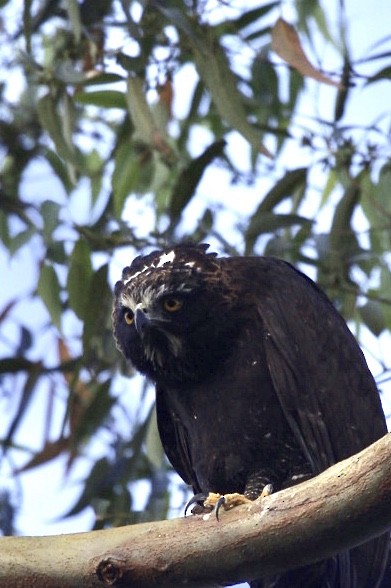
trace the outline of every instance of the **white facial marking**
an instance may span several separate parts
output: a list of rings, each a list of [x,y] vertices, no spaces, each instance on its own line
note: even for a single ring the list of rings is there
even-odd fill
[[[150,269],[150,266],[143,266],[145,267],[141,270],[137,272],[125,280],[124,279],[124,284],[126,285],[138,276],[147,270]]]
[[[172,263],[175,259],[175,252],[173,249],[171,252],[165,253],[160,257],[156,266],[155,267],[157,268],[161,267],[167,263]]]
[[[126,279],[122,282],[126,285],[138,276],[144,272],[163,267],[166,263],[173,263],[175,259],[175,252],[176,251],[172,250],[168,253],[164,253],[151,265],[146,265],[140,270]],[[194,263],[195,262],[189,262]]]

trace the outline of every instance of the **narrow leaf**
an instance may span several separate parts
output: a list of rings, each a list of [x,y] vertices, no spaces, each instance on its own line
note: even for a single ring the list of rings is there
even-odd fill
[[[74,97],[75,102],[106,108],[113,108],[126,109],[127,105],[125,96],[123,92],[112,90],[104,90],[100,91],[95,91],[91,92],[81,91],[77,92]]]
[[[41,212],[44,223],[43,233],[46,241],[50,241],[52,237],[52,234],[59,224],[58,220],[60,208],[61,208],[59,204],[50,200],[45,200],[41,205]]]
[[[59,156],[68,161],[75,164],[77,163],[77,159],[75,151],[67,142],[64,133],[62,122],[60,116],[57,111],[57,105],[51,94],[47,94],[38,101],[37,110],[39,119],[42,126],[48,133],[55,145]]]
[[[367,84],[367,85],[371,84],[380,80],[390,80],[391,78],[391,66],[386,66],[388,67],[383,68],[380,70],[375,74],[368,79]]]
[[[192,160],[180,174],[172,193],[169,209],[170,216],[173,222],[177,221],[186,205],[188,204],[194,194],[197,187],[202,177],[204,172],[210,163],[217,157],[222,155],[226,143],[223,139],[213,143],[198,157]]]
[[[75,245],[71,255],[68,275],[67,286],[70,306],[79,318],[83,320],[85,315],[85,310],[88,303],[90,291],[90,283],[92,275],[91,252],[90,248],[85,239],[81,238]]]
[[[9,446],[12,441],[12,438],[21,421],[24,417],[32,399],[34,390],[39,378],[42,374],[42,364],[38,362],[31,364],[27,378],[24,385],[15,416],[12,421],[6,434],[3,444],[4,447]]]
[[[280,5],[280,3],[276,1],[267,4],[261,7],[249,10],[241,15],[233,21],[237,29],[241,29],[246,27],[252,24],[256,21],[264,16],[268,13],[274,8]]]
[[[71,194],[70,193],[74,187],[73,181],[69,174],[68,167],[64,163],[62,159],[58,156],[56,152],[48,148],[45,153],[46,159],[56,175],[61,182],[67,194]]]
[[[163,130],[158,128],[151,109],[146,98],[144,86],[144,81],[140,76],[128,76],[126,98],[129,113],[131,117],[139,139],[150,145],[160,153],[162,157],[167,163],[171,164],[175,162],[177,158],[172,148],[169,144],[167,135]]]
[[[377,301],[373,300],[369,300],[366,304],[358,309],[360,315],[364,323],[375,336],[378,337],[386,327],[385,321],[385,317],[383,311],[381,303]]]
[[[37,291],[39,296],[40,296],[46,307],[53,323],[61,331],[61,325],[62,307],[60,293],[61,295],[61,289],[57,275],[53,267],[48,265],[43,265],[40,274]]]
[[[278,214],[270,212],[266,212],[254,218],[247,232],[247,240],[253,243],[259,235],[265,233],[271,233],[280,228],[285,228],[296,225],[311,224],[313,221],[305,217],[294,214]]]
[[[272,50],[291,66],[299,71],[303,75],[314,79],[320,82],[340,88],[342,87],[340,83],[333,80],[325,75],[319,70],[314,67],[307,58],[302,48],[299,37],[293,26],[280,17],[272,29]]]
[[[139,160],[139,158],[135,155],[133,147],[130,140],[125,140],[119,144],[116,150],[114,171],[112,177],[113,201],[115,215],[120,219],[123,207],[127,197],[131,193],[137,191],[137,187],[140,176],[140,172],[143,164]]]
[[[15,470],[15,473],[19,474],[35,468],[48,462],[56,458],[64,452],[69,449],[70,442],[69,438],[62,437],[56,441],[46,441],[44,447],[39,451],[28,461],[21,467]]]
[[[201,78],[210,92],[213,101],[220,115],[224,119],[248,141],[255,152],[261,153],[272,159],[272,156],[268,149],[261,143],[262,135],[260,130],[248,122],[242,95],[238,89],[236,79],[230,68],[227,58],[223,49],[215,39],[211,39],[209,34],[199,31],[202,36],[202,51],[199,47],[200,43],[192,44],[193,53],[196,67]]]
[[[71,24],[76,43],[78,44],[80,42],[82,33],[82,25],[80,15],[80,8],[77,0],[67,0],[66,4],[69,20]]]

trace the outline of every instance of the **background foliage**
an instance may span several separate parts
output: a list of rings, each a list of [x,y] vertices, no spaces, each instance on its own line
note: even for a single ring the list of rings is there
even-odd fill
[[[360,337],[370,332],[381,341],[372,350],[380,389],[390,376],[390,360],[383,357],[381,344],[391,327],[391,210],[390,111],[385,100],[372,119],[349,117],[350,107],[374,86],[381,95],[391,77],[391,38],[380,39],[361,56],[351,44],[344,4],[303,0],[266,2],[90,0],[3,2],[1,70],[7,73],[1,85],[0,128],[1,153],[0,222],[4,276],[1,318],[1,381],[3,468],[8,479],[63,456],[67,477],[82,458],[86,464],[81,494],[66,516],[94,508],[96,527],[167,516],[175,482],[157,439],[150,391],[133,376],[114,348],[111,333],[112,286],[123,268],[138,253],[184,239],[209,242],[222,254],[268,254],[280,256],[301,267],[321,284]],[[14,509],[24,498],[14,493],[17,476],[0,495],[0,524],[7,535],[14,531]],[[135,506],[136,482],[149,480],[146,507],[141,515]],[[18,281],[5,284],[9,269],[17,267]],[[32,441],[24,441],[27,427]]]

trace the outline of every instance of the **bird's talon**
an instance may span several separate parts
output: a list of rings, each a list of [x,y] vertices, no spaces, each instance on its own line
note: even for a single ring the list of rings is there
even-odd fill
[[[194,509],[192,511],[193,514],[199,514],[197,511],[199,506],[199,508],[204,508],[205,506],[205,501],[207,500],[208,496],[207,494],[203,493],[198,493],[193,496],[187,503],[185,507],[184,515],[185,517],[190,506],[194,504],[196,505]]]
[[[223,506],[224,506],[226,502],[226,499],[224,495],[222,495],[218,500],[216,503],[214,510],[215,510],[215,515],[217,520],[219,520],[219,511],[222,505]]]
[[[273,492],[273,485],[271,484],[266,484],[257,500],[261,500],[263,498],[267,496],[270,496]]]

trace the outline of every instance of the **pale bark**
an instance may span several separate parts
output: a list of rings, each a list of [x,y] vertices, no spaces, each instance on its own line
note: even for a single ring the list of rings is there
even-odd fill
[[[212,515],[206,520],[200,515],[168,521],[143,524],[101,531],[50,537],[8,537],[0,539],[0,585],[9,588],[26,587],[55,588],[116,586],[138,588],[157,586],[171,588],[176,586],[201,587],[233,583],[284,571],[289,568],[319,560],[336,552],[361,543],[391,528],[391,433],[362,452],[330,468],[315,479],[267,497],[260,503],[238,507],[228,512],[222,512],[219,521]]]

